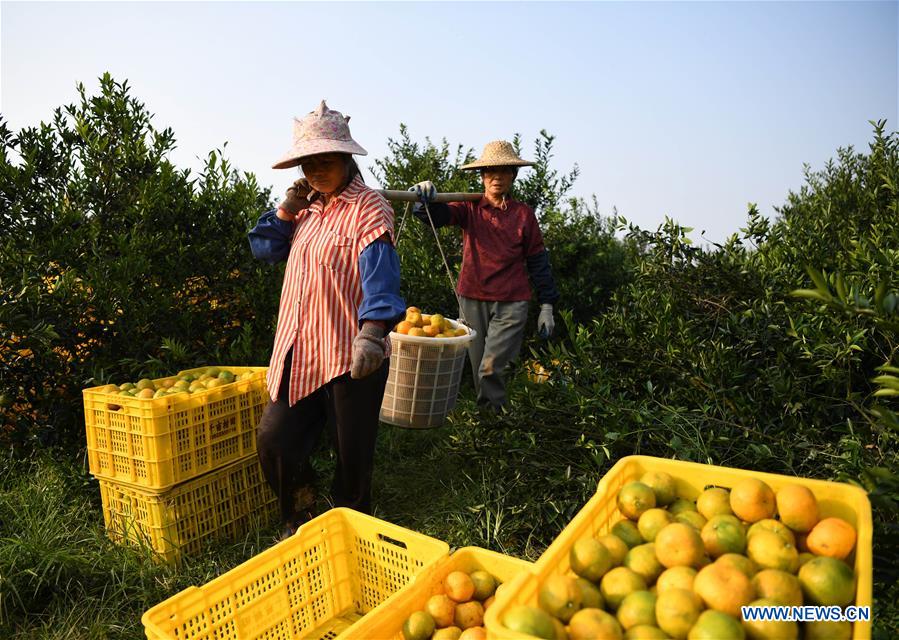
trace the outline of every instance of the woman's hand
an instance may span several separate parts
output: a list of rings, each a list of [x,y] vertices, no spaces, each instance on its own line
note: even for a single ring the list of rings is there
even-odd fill
[[[301,210],[309,207],[309,196],[312,191],[311,187],[305,177],[297,180],[287,189],[285,199],[280,203],[277,214],[280,219],[292,221]]]
[[[381,366],[386,354],[386,344],[384,340],[385,328],[378,323],[370,321],[365,321],[362,328],[353,341],[353,351],[351,369],[351,377],[355,379],[363,378],[373,373]]]

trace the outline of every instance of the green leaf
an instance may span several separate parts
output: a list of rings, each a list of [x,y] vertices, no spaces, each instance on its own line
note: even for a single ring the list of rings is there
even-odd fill
[[[825,294],[818,290],[806,289],[798,289],[790,292],[789,295],[798,298],[813,299],[828,303],[833,297],[829,294]]]
[[[899,390],[899,377],[892,376],[888,375],[883,375],[873,378],[872,381],[874,383],[891,388]]]
[[[841,274],[837,273],[836,276],[836,288],[838,296],[842,300],[846,300],[849,296],[846,286],[845,282]]]
[[[806,270],[809,275],[816,286],[820,290],[829,292],[829,287],[826,280],[824,276],[821,272],[810,266],[806,266]]]
[[[881,307],[885,296],[887,292],[888,284],[886,280],[881,280],[878,284],[876,288],[874,296],[875,306]]]

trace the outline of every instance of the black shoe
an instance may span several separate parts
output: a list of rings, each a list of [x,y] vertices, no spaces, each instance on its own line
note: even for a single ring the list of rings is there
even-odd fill
[[[291,537],[298,531],[301,526],[313,519],[313,513],[308,510],[304,510],[301,514],[296,517],[290,522],[283,524],[281,532],[278,538],[278,541],[282,541]]]
[[[291,537],[296,533],[297,529],[294,525],[288,524],[284,524],[282,528],[281,532],[276,541],[279,542],[283,541]]]

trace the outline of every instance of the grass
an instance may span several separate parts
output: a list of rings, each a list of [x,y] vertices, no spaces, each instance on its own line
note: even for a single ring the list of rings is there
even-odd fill
[[[530,389],[518,379],[514,391],[517,408],[498,416],[480,414],[466,389],[447,425],[433,430],[406,430],[383,425],[379,435],[374,482],[375,516],[447,541],[452,548],[476,545],[534,561],[595,490],[597,480],[618,456],[630,453],[621,442],[649,441],[655,427],[648,425],[640,432],[603,440],[604,431],[595,421],[591,429],[599,444],[583,434],[592,425],[572,420],[546,423],[528,406]],[[203,554],[187,559],[178,570],[154,562],[148,549],[115,546],[105,536],[98,486],[80,461],[45,457],[27,462],[4,461],[0,477],[0,638],[54,639],[143,639],[140,617],[147,609],[188,586],[203,584],[272,545],[278,527],[275,523],[240,540],[212,545]],[[883,573],[875,585],[875,637],[888,638],[899,626],[899,590],[891,573]],[[700,450],[710,452],[707,440],[694,425],[678,423],[678,434]],[[316,459],[323,493],[330,481],[333,462],[325,442]],[[319,509],[329,507],[322,498]]]

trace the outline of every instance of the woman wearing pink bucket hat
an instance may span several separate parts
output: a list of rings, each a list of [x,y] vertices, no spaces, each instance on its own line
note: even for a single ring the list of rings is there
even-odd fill
[[[537,324],[540,335],[547,339],[554,331],[553,306],[560,297],[550,267],[548,255],[534,211],[532,207],[507,197],[520,167],[534,165],[519,157],[511,143],[501,140],[488,143],[479,159],[460,168],[467,170],[480,170],[485,196],[476,202],[435,203],[436,189],[431,181],[421,182],[410,188],[422,200],[414,205],[413,213],[426,224],[430,224],[422,203],[426,201],[435,227],[454,225],[461,227],[463,240],[462,264],[456,289],[460,300],[460,313],[476,332],[476,338],[469,344],[469,355],[478,403],[498,411],[506,402],[505,367],[519,355],[532,292],[528,279],[533,283],[541,308]]]
[[[368,153],[351,138],[347,117],[328,108],[323,100],[317,109],[294,123],[292,148],[272,166],[279,169],[300,166],[305,177],[295,181],[278,207],[264,213],[248,236],[254,256],[271,264],[287,260],[277,326],[268,373],[269,400],[257,430],[257,448],[264,475],[279,499],[284,536],[290,535],[313,514],[315,476],[309,459],[327,422],[330,426],[337,462],[331,493],[332,503],[365,512],[371,511],[371,483],[378,418],[388,372],[389,342],[383,337],[406,310],[399,292],[399,262],[394,246],[394,213],[385,198],[364,184],[353,156]]]

